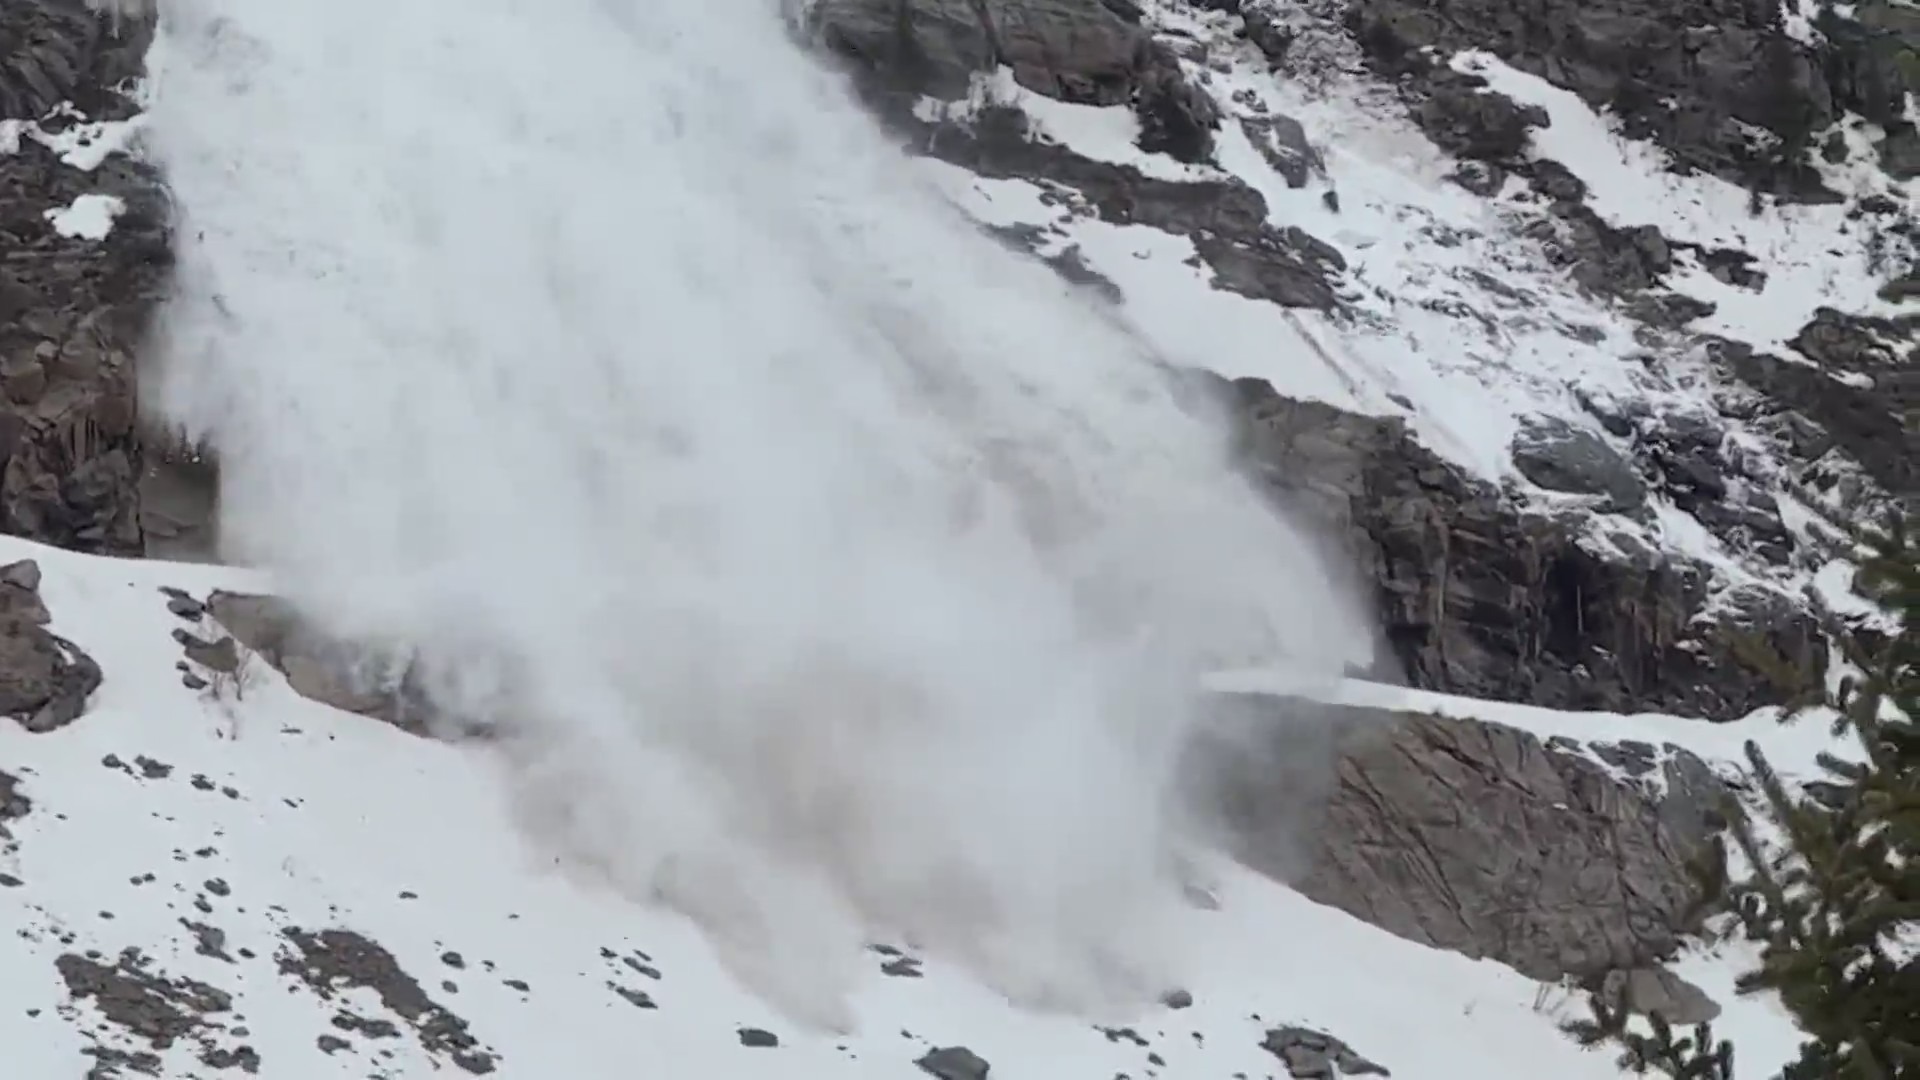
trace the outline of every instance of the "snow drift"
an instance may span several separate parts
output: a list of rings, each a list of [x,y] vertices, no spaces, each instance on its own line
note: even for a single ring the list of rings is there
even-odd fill
[[[182,266],[148,400],[222,452],[224,541],[335,631],[413,644],[452,711],[501,725],[531,835],[623,892],[683,909],[756,987],[808,1020],[845,1027],[844,979],[863,933],[894,932],[975,967],[989,982],[1026,1003],[1085,1009],[1140,999],[1177,977],[1154,929],[1178,895],[1171,870],[1190,831],[1167,794],[1202,668],[1285,656],[1310,671],[1368,659],[1369,629],[1296,536],[1225,464],[1219,423],[1173,396],[1165,373],[1112,318],[977,232],[921,183],[830,74],[794,45],[776,0],[275,0],[168,0],[155,53],[149,139],[177,197]]]

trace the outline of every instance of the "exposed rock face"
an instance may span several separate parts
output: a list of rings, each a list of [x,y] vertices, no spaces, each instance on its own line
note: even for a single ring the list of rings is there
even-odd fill
[[[1424,62],[1419,50],[1485,49],[1517,68],[1576,92],[1593,107],[1607,107],[1622,117],[1630,136],[1658,141],[1684,167],[1733,179],[1745,186],[1801,198],[1831,198],[1809,166],[1785,164],[1771,147],[1757,146],[1749,131],[1756,127],[1804,148],[1809,133],[1836,120],[1836,102],[1819,57],[1782,30],[1777,5],[1731,0],[1599,0],[1353,0],[1347,21],[1377,64],[1393,72]]]
[[[1499,490],[1460,471],[1419,445],[1397,419],[1355,416],[1322,404],[1287,400],[1256,379],[1235,383],[1245,461],[1279,498],[1344,535],[1374,593],[1384,632],[1414,686],[1472,696],[1578,710],[1659,711],[1726,719],[1784,700],[1791,688],[1773,686],[1734,645],[1749,634],[1805,682],[1822,677],[1824,657],[1816,624],[1785,597],[1740,596],[1725,616],[1705,616],[1714,594],[1710,569],[1675,556],[1639,549],[1607,551],[1595,546],[1581,522],[1523,510]]]
[[[0,282],[0,529],[74,549],[125,555],[142,552],[137,490],[142,467],[133,358],[171,263],[163,189],[153,171],[117,153],[90,171],[72,166],[49,143],[78,129],[79,118],[51,111],[68,101],[93,121],[126,116],[130,105],[111,89],[139,72],[151,25],[125,21],[117,35],[80,0],[21,0],[9,4],[0,31],[0,119],[40,121],[20,137],[17,153],[0,153],[0,239],[7,251]],[[47,214],[96,195],[118,200],[122,208],[105,239],[63,235]]]
[[[1305,894],[1415,941],[1505,963],[1534,978],[1599,977],[1648,965],[1670,955],[1690,926],[1695,887],[1686,865],[1719,821],[1714,810],[1725,791],[1705,764],[1674,748],[1547,745],[1526,732],[1494,724],[1260,697],[1224,697],[1219,703],[1221,724],[1197,752],[1223,793],[1221,812],[1244,862],[1292,883]],[[1657,774],[1644,786],[1595,760],[1603,752],[1641,759]],[[1340,755],[1336,780],[1323,780],[1329,749]]]
[[[387,722],[414,735],[426,735],[433,711],[416,679],[415,665],[361,644],[341,641],[317,630],[286,602],[274,597],[216,591],[206,600],[206,611],[237,641],[284,675],[292,689],[311,700]]]
[[[0,715],[11,716],[29,731],[40,733],[62,728],[82,715],[88,698],[103,680],[100,668],[82,649],[46,629],[51,616],[38,594],[40,571],[36,562],[26,560],[0,567]]]
[[[815,31],[828,47],[848,62],[871,105],[917,151],[989,177],[1016,177],[1055,186],[1084,212],[1109,222],[1145,225],[1188,237],[1216,275],[1216,287],[1291,307],[1332,308],[1339,300],[1330,278],[1346,265],[1339,251],[1300,230],[1269,225],[1264,197],[1239,180],[1177,182],[1147,176],[1136,168],[1091,159],[1033,136],[1024,113],[1012,107],[986,106],[969,117],[929,121],[910,107],[920,94],[951,100],[965,95],[970,75],[1006,63],[1024,87],[1059,100],[1089,104],[1130,104],[1141,123],[1140,147],[1192,163],[1210,159],[1220,112],[1205,92],[1187,82],[1174,55],[1120,6],[1096,0],[824,0],[810,12]],[[1282,171],[1302,183],[1317,160],[1295,124],[1278,117],[1276,127],[1250,135],[1263,152],[1290,158]]]

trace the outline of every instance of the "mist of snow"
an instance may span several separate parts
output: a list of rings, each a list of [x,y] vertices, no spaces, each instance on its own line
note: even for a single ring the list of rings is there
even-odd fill
[[[522,820],[541,851],[636,898],[685,911],[745,981],[804,1019],[841,1027],[861,942],[888,935],[964,963],[1020,1002],[1074,1009],[1111,1009],[1162,991],[1180,976],[1161,924],[1190,832],[1169,794],[1204,668],[1284,657],[1300,669],[1333,671],[1371,651],[1368,629],[1294,531],[1226,467],[1221,420],[1180,401],[1119,321],[975,230],[932,193],[765,0],[171,0],[162,5],[148,143],[176,193],[181,263],[149,400],[221,453],[226,554],[271,567],[286,592],[337,632],[415,646],[444,705],[500,725]]]

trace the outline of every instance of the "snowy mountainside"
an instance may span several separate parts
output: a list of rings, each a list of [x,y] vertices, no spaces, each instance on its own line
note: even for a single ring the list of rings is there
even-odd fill
[[[0,1046],[30,1048],[24,1076],[623,1076],[661,1066],[730,1077],[773,1065],[806,1077],[927,1076],[1246,1077],[1616,1075],[1554,1031],[1585,977],[1651,981],[1675,1014],[1712,1015],[1755,1070],[1787,1058],[1794,1038],[1774,1002],[1731,995],[1735,947],[1690,943],[1680,854],[1709,827],[1712,796],[1740,788],[1739,743],[1754,736],[1792,773],[1825,743],[1818,725],[1773,726],[1768,705],[1783,695],[1730,648],[1753,628],[1809,682],[1833,676],[1811,606],[1872,621],[1811,509],[1911,494],[1919,456],[1901,414],[1913,324],[1899,287],[1912,243],[1898,153],[1913,132],[1830,93],[1817,152],[1765,195],[1727,130],[1680,150],[1699,99],[1628,138],[1588,100],[1596,73],[1487,39],[1466,3],[1439,30],[1415,17],[1424,1],[908,0],[928,82],[904,86],[866,0],[822,0],[807,7],[882,121],[909,138],[921,176],[985,228],[1044,259],[1165,360],[1232,404],[1248,471],[1346,545],[1395,654],[1360,678],[1221,672],[1213,681],[1293,756],[1252,783],[1286,810],[1257,862],[1287,886],[1234,865],[1210,866],[1172,929],[1180,971],[1161,1009],[1098,1021],[1015,1008],[942,956],[890,941],[860,957],[848,1032],[820,1033],[750,991],[693,925],[530,842],[488,744],[421,740],[409,683],[345,687],[272,628],[217,622],[214,590],[269,591],[271,580],[233,569],[88,556],[8,539],[0,560],[35,559],[54,638],[42,636],[18,563],[0,581],[22,649],[22,726],[0,724]],[[6,430],[18,432],[0,487],[6,530],[89,552],[217,557],[218,470],[153,430],[133,373],[171,267],[164,181],[140,147],[157,87],[136,77],[152,26],[97,22],[77,0],[17,0],[0,20],[0,231],[19,243],[0,270]],[[1841,39],[1832,21],[1786,21],[1811,56]],[[486,587],[508,607],[530,587],[490,564]],[[260,60],[242,29],[214,41],[239,68]],[[1388,64],[1374,30],[1386,23],[1410,45]],[[1685,64],[1646,74],[1681,101]],[[1502,2],[1497,9],[1565,14],[1563,4]],[[1673,19],[1732,20],[1715,4]]]
[[[803,1077],[981,1077],[974,1055],[997,1077],[1173,1077],[1390,1075],[1396,1077],[1615,1076],[1606,1056],[1579,1052],[1554,1026],[1580,1006],[1568,991],[1527,979],[1500,964],[1415,945],[1240,869],[1222,866],[1181,925],[1184,977],[1159,1011],[1099,1022],[1015,1009],[941,963],[877,941],[856,997],[857,1029],[825,1034],[792,1022],[731,980],[690,924],[612,893],[586,868],[559,864],[525,842],[484,749],[427,740],[302,699],[256,657],[237,680],[183,659],[183,643],[218,637],[192,596],[261,584],[231,569],[82,556],[9,539],[5,560],[34,559],[51,629],[89,652],[106,675],[84,718],[49,734],[1,724],[0,917],[10,929],[0,947],[0,1032],[21,1077],[382,1077],[457,1075],[616,1077],[661,1067],[724,1077],[774,1068]],[[1703,954],[1683,960],[1682,971],[1727,1004],[1719,1029],[1740,1038],[1743,1060],[1759,1064],[1792,1050],[1792,1033],[1767,1002],[1732,999],[1725,963]],[[1809,760],[1804,728],[1756,728],[1791,772]],[[1731,732],[1707,732],[1702,751],[1724,750]],[[1568,718],[1560,726],[1590,732],[1607,718]],[[1518,722],[1551,726],[1554,715],[1536,709]]]

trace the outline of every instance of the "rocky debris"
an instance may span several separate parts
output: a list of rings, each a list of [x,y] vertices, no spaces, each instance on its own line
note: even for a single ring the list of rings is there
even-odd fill
[[[1600,496],[1605,500],[1601,508],[1613,512],[1630,512],[1645,506],[1647,487],[1629,460],[1597,434],[1555,417],[1528,418],[1510,449],[1516,468],[1530,481],[1550,491]]]
[[[1288,1026],[1269,1029],[1264,1036],[1260,1046],[1282,1062],[1292,1080],[1335,1080],[1339,1077],[1369,1075],[1387,1077],[1392,1075],[1387,1069],[1358,1054],[1342,1040],[1329,1034],[1301,1027]]]
[[[232,997],[227,992],[186,977],[170,979],[154,970],[152,961],[135,948],[127,948],[112,967],[82,954],[64,953],[54,961],[73,1002],[90,1001],[108,1026],[118,1028],[153,1050],[165,1050],[186,1039],[198,1046],[200,1063],[216,1069],[235,1069],[257,1075],[261,1061],[260,1054],[249,1045],[221,1046],[221,1035],[228,1035],[220,1018],[232,1012]],[[88,1054],[98,1062],[99,1075],[114,1076],[113,1066],[124,1065],[149,1075],[158,1075],[159,1059],[147,1051],[108,1046],[100,1041],[105,1032],[98,1028],[91,1034],[98,1044]],[[72,1017],[76,1011],[71,1003],[61,1010]],[[153,1068],[139,1067],[150,1061]]]
[[[22,560],[0,568],[0,715],[11,716],[30,732],[45,733],[64,727],[83,715],[87,700],[103,679],[99,666],[75,644],[47,630],[50,614],[39,596],[40,570],[33,560]]]
[[[384,1006],[411,1027],[422,1050],[473,1075],[489,1074],[497,1069],[498,1057],[469,1033],[469,1023],[432,999],[383,946],[353,931],[338,928],[314,931],[290,927],[282,932],[291,948],[284,947],[276,954],[281,973],[297,978],[323,1000],[332,1001],[344,991],[357,987],[373,991]],[[387,1022],[353,1018],[364,1023],[383,1024]]]
[[[276,597],[214,591],[204,604],[210,616],[242,645],[285,676],[290,687],[303,696],[326,705],[380,720],[412,734],[426,735],[436,713],[419,681],[417,665],[366,645],[339,640],[316,629],[287,602]]]
[[[16,152],[0,154],[0,238],[8,254],[0,270],[0,529],[67,548],[120,555],[142,553],[138,484],[143,469],[133,357],[165,287],[171,260],[164,189],[154,169],[115,153],[91,171],[70,166],[42,137],[77,135],[86,121],[124,118],[133,108],[114,88],[138,72],[151,32],[151,21],[123,20],[118,35],[80,0],[23,0],[11,5],[0,33],[0,118],[39,121],[22,135]],[[120,210],[105,239],[62,236],[46,213],[70,206],[83,195],[118,199]]]
[[[1419,445],[1399,419],[1352,415],[1327,405],[1284,398],[1262,380],[1225,381],[1204,373],[1195,377],[1226,392],[1238,418],[1239,457],[1280,502],[1342,538],[1371,591],[1385,637],[1414,686],[1476,697],[1575,710],[1659,712],[1732,720],[1762,705],[1777,704],[1824,676],[1825,653],[1816,621],[1791,603],[1728,605],[1710,567],[1681,555],[1654,551],[1623,531],[1598,538],[1588,511],[1559,514],[1530,510],[1501,490],[1466,474]],[[1777,669],[1798,673],[1799,685],[1775,685]],[[1760,667],[1749,645],[1772,654],[1772,662]]]
[[[941,1080],[986,1080],[990,1070],[990,1064],[966,1046],[950,1046],[933,1049],[914,1062],[920,1069]]]
[[[1351,0],[1346,21],[1376,67],[1389,75],[1418,71],[1465,49],[1486,49],[1510,65],[1576,93],[1591,106],[1619,115],[1629,138],[1650,139],[1668,151],[1681,169],[1707,172],[1790,199],[1831,200],[1816,171],[1799,160],[1795,149],[1806,146],[1811,135],[1841,115],[1820,56],[1784,32],[1777,7],[1730,0],[1431,0]]]
[[[1270,697],[1226,696],[1217,700],[1216,722],[1192,750],[1199,784],[1218,793],[1214,807],[1242,862],[1289,883],[1301,893],[1415,942],[1499,961],[1541,981],[1600,977],[1610,971],[1651,965],[1671,955],[1694,926],[1695,881],[1688,866],[1718,826],[1727,791],[1703,763],[1669,746],[1659,782],[1624,777],[1569,742],[1549,746],[1527,732],[1490,723]],[[1712,789],[1669,794],[1668,777]],[[1338,758],[1332,779],[1326,777],[1328,756]]]

